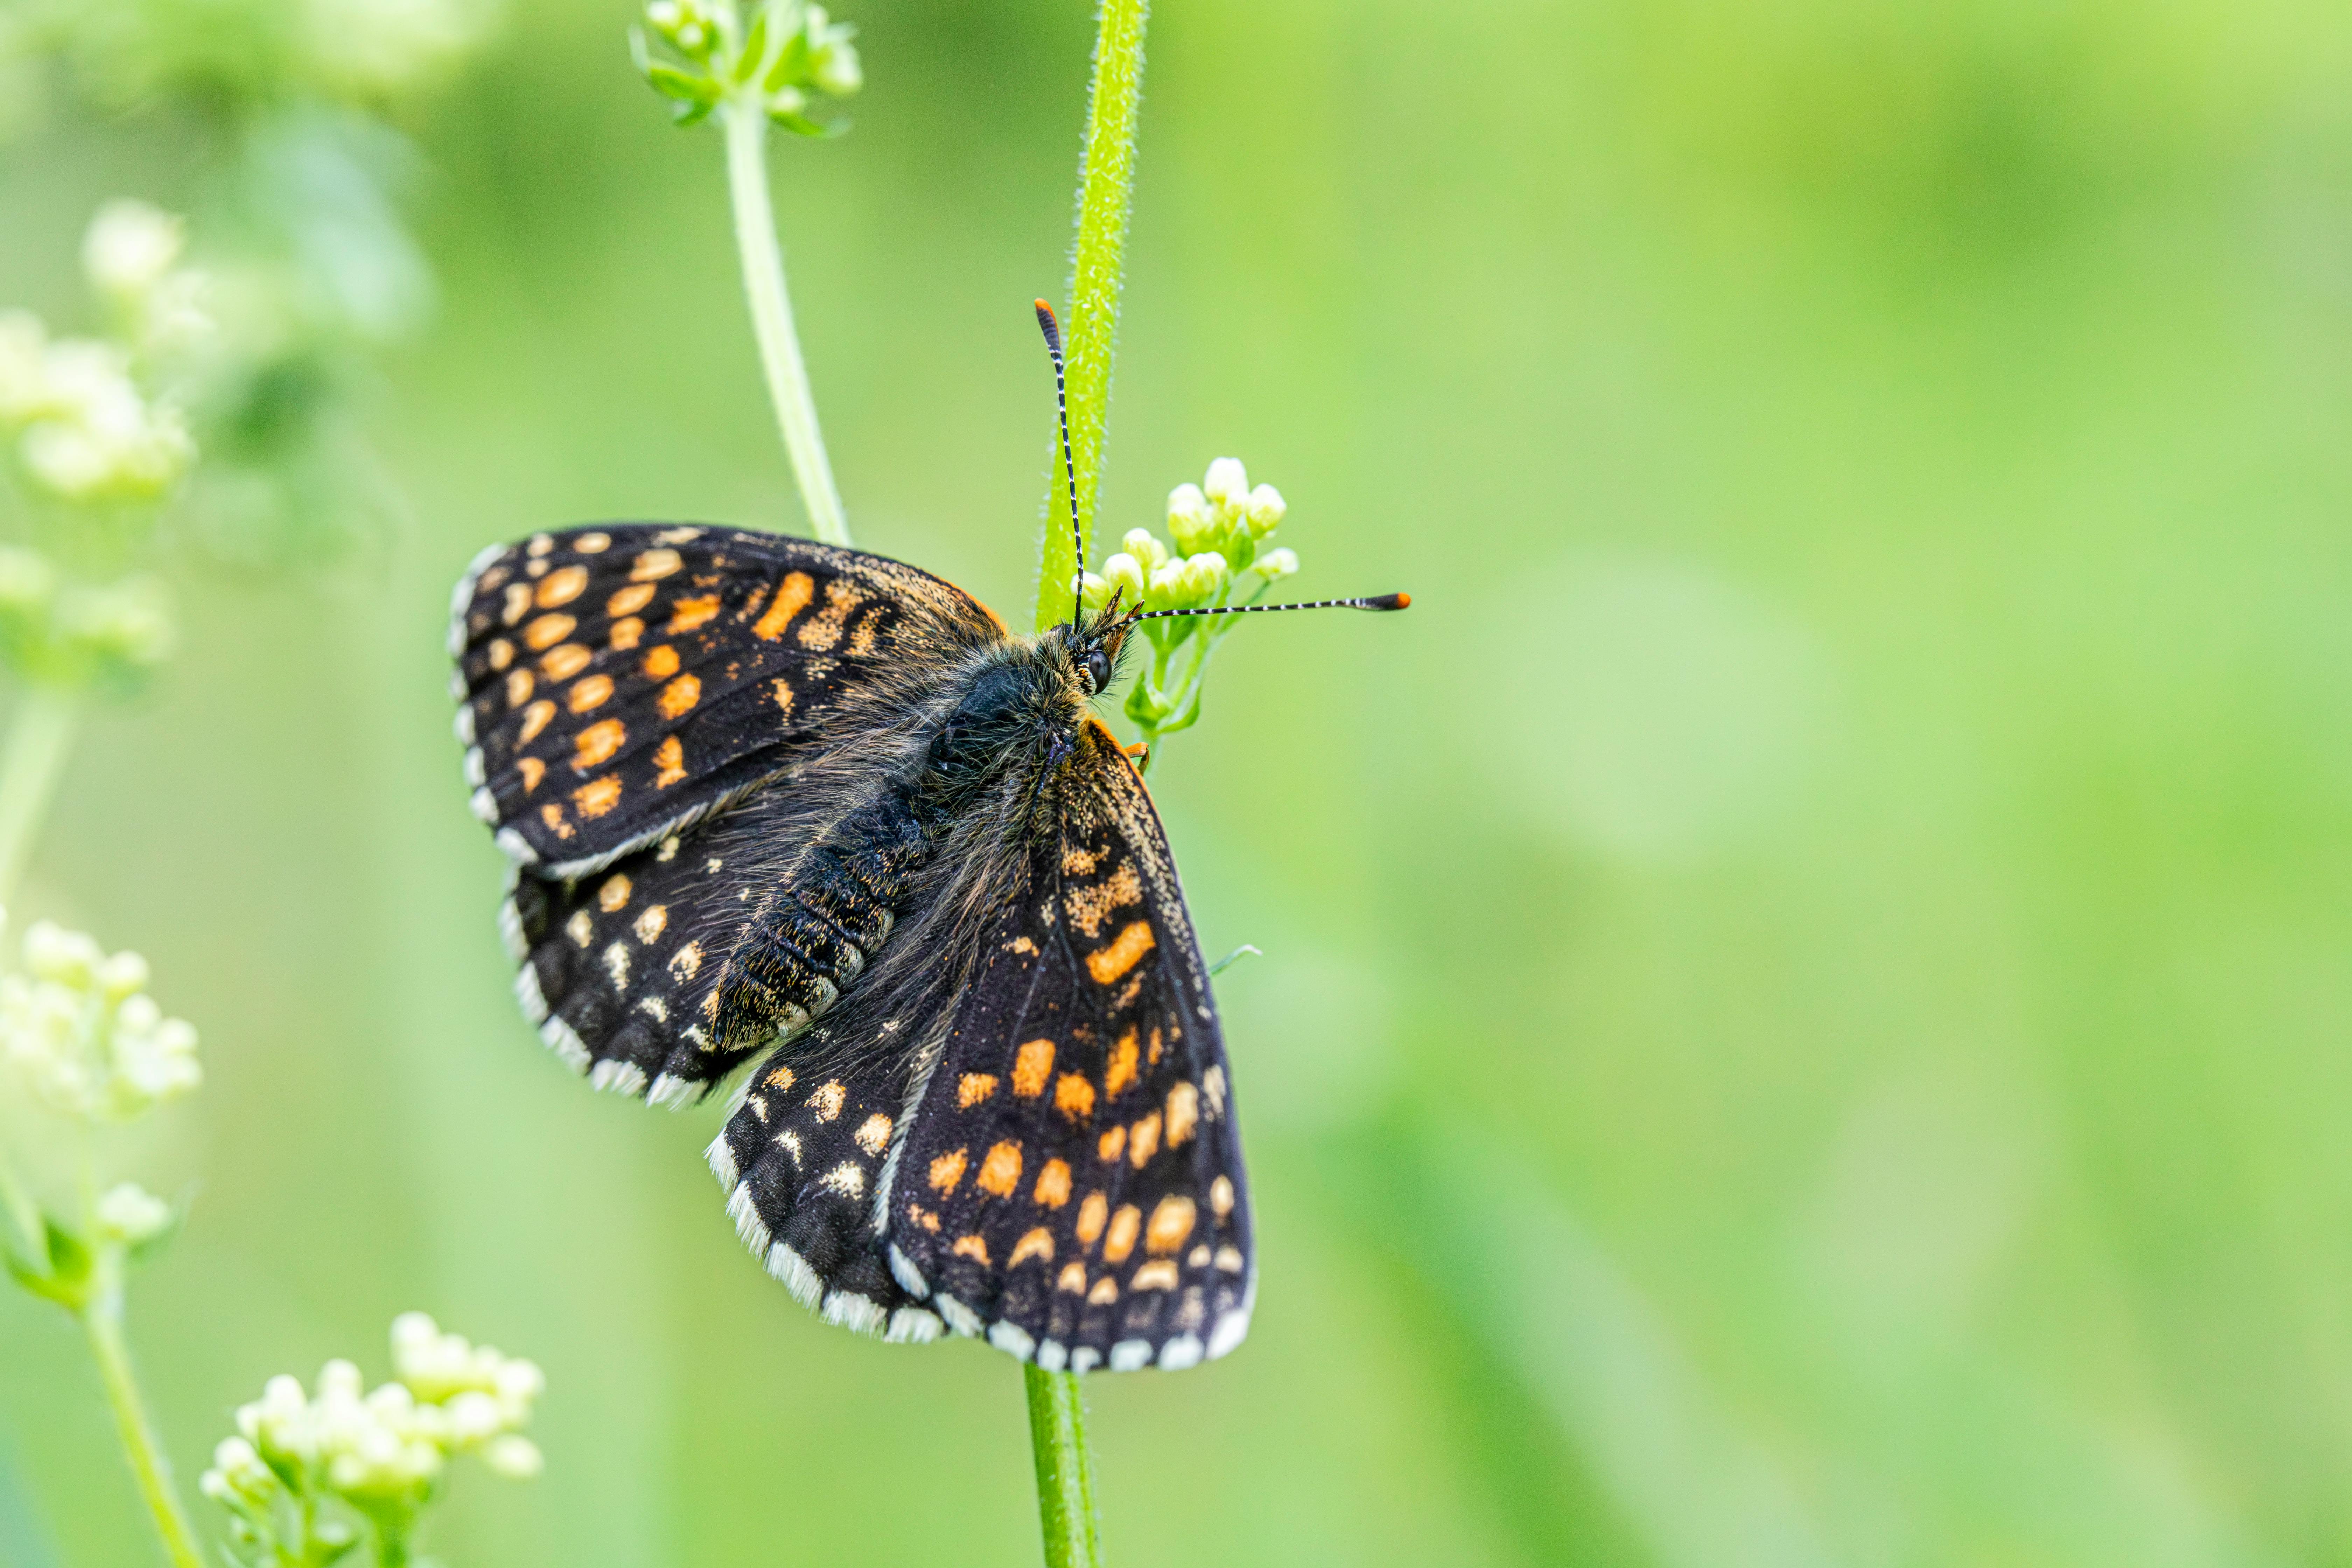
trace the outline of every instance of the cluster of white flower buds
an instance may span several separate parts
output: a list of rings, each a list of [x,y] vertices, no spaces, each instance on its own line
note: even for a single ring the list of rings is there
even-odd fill
[[[1265,542],[1284,519],[1287,508],[1280,492],[1269,483],[1250,487],[1244,465],[1237,458],[1219,458],[1210,465],[1203,484],[1181,484],[1169,494],[1167,520],[1175,552],[1147,529],[1130,530],[1122,540],[1123,549],[1106,559],[1101,573],[1084,575],[1081,595],[1089,609],[1100,609],[1115,592],[1127,608],[1177,609],[1247,601],[1265,586],[1297,571],[1297,557],[1290,549],[1265,549]],[[1166,624],[1179,638],[1196,623],[1181,620]]]
[[[183,412],[170,400],[143,391],[134,370],[200,336],[210,324],[200,304],[204,278],[178,266],[185,240],[181,220],[143,203],[117,200],[101,208],[86,235],[82,258],[89,283],[118,317],[119,337],[51,339],[40,319],[25,310],[0,311],[0,426],[21,428],[16,452],[26,473],[40,489],[77,503],[151,500],[173,489],[194,462],[196,449]]]
[[[195,1029],[184,1020],[167,1017],[145,990],[150,976],[146,961],[134,952],[106,953],[93,938],[42,921],[29,929],[23,942],[23,973],[0,977],[0,1055],[23,1075],[39,1099],[59,1111],[93,1122],[121,1122],[196,1089],[202,1081]]]
[[[748,6],[734,0],[652,0],[644,10],[645,24],[675,57],[675,62],[654,58],[642,33],[633,36],[639,69],[656,90],[670,100],[679,123],[699,121],[725,101],[757,104],[775,122],[803,135],[821,136],[830,132],[808,117],[820,98],[843,100],[863,87],[862,63],[854,43],[855,26],[834,21],[825,7],[801,0],[753,0]]]
[[[237,1435],[221,1441],[199,1483],[202,1493],[229,1509],[237,1521],[240,1544],[268,1546],[286,1560],[309,1562],[287,1533],[309,1530],[316,1544],[330,1548],[356,1539],[349,1522],[320,1516],[319,1504],[332,1499],[350,1504],[370,1526],[404,1537],[457,1454],[477,1454],[495,1474],[528,1479],[544,1468],[540,1449],[521,1433],[545,1384],[538,1366],[444,1331],[426,1314],[411,1311],[394,1320],[391,1335],[395,1380],[367,1391],[360,1370],[349,1361],[332,1361],[320,1371],[314,1395],[290,1374],[270,1378],[260,1399],[236,1410]]]
[[[158,578],[141,574],[100,586],[65,584],[47,558],[31,550],[0,544],[0,659],[26,679],[54,687],[128,689],[134,687],[172,651],[176,634],[168,591]]]

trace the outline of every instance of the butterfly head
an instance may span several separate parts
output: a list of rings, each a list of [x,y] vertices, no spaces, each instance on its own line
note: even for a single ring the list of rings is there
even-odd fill
[[[1072,677],[1084,697],[1090,699],[1105,692],[1116,680],[1127,637],[1138,619],[1133,613],[1120,609],[1117,595],[1093,616],[1085,616],[1054,630],[1066,656]]]

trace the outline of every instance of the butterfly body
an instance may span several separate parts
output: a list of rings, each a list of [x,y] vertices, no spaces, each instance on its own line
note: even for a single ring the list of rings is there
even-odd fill
[[[458,590],[452,637],[476,805],[516,866],[504,919],[522,1004],[551,1048],[600,1086],[673,1104],[694,1101],[762,1050],[709,1157],[740,1234],[794,1294],[831,1321],[901,1341],[969,1332],[1050,1368],[1181,1366],[1230,1349],[1245,1331],[1254,1283],[1248,1207],[1220,1029],[1171,855],[1141,780],[1089,706],[1115,669],[1121,627],[1111,616],[1023,638],[949,584],[883,558],[744,531],[638,525],[573,531],[485,554]]]

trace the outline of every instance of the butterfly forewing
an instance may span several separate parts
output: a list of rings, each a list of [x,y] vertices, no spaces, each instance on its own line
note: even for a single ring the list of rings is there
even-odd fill
[[[991,614],[953,586],[895,561],[777,536],[694,526],[610,525],[545,535],[485,555],[457,590],[452,631],[475,807],[512,858],[558,879],[580,874],[688,823],[780,770],[824,731],[826,715],[895,660],[1003,635]]]
[[[1254,1276],[1248,1205],[1222,1036],[1164,835],[1134,770],[1098,723],[1089,725],[1057,784],[1060,833],[1034,849],[1020,893],[1000,914],[977,980],[958,1002],[944,1047],[914,1113],[884,1216],[905,1278],[929,1287],[932,1304],[951,1325],[1051,1368],[1181,1366],[1229,1351],[1245,1332]]]

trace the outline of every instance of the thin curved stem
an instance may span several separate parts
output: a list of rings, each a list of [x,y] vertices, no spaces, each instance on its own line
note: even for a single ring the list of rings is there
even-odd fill
[[[204,1558],[173,1484],[168,1463],[156,1438],[138,1387],[122,1330],[121,1258],[110,1248],[99,1260],[100,1279],[89,1300],[78,1312],[138,1487],[174,1568],[204,1568]]]
[[[1127,233],[1135,176],[1136,142],[1144,66],[1149,0],[1102,0],[1082,157],[1066,336],[1067,399],[1076,480],[1080,538],[1090,538],[1106,445],[1108,403]],[[1072,533],[1056,489],[1047,506],[1037,597],[1036,629],[1056,625],[1066,613],[1073,578],[1082,563],[1073,557]]]
[[[732,210],[746,294],[772,402],[795,479],[817,539],[845,548],[851,542],[844,509],[826,453],[793,317],[771,199],[765,154],[769,121],[760,103],[735,100],[721,106]]]
[[[1085,1432],[1085,1415],[1079,1378],[1068,1373],[1049,1373],[1031,1364],[1024,1367],[1036,1474],[1046,1568],[1096,1568],[1101,1561],[1094,1493],[1092,1454]]]

